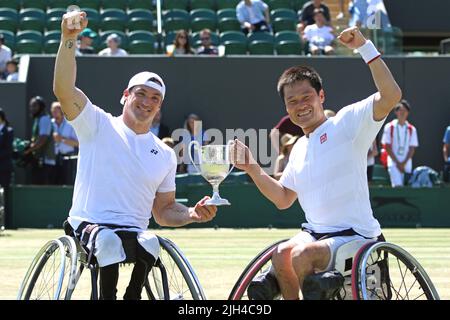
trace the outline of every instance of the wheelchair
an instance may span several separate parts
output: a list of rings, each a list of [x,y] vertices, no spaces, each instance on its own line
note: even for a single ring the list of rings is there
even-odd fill
[[[66,231],[66,235],[49,241],[41,248],[33,260],[22,282],[17,296],[17,300],[56,300],[89,299],[94,300],[98,300],[98,281],[99,267],[94,256],[80,244],[78,239]],[[151,270],[145,282],[143,291],[149,300],[205,300],[206,298],[201,285],[192,267],[182,252],[173,242],[166,238],[157,236],[160,246],[160,255]],[[123,266],[136,262],[129,259],[127,254],[127,259],[119,265]],[[81,277],[84,269],[90,269],[90,277]],[[118,279],[125,278],[124,274]]]
[[[385,241],[361,240],[354,240],[340,247],[336,253],[335,264],[335,269],[344,279],[343,284],[338,287],[330,298],[332,300],[439,300],[439,294],[422,266],[409,253],[399,246]],[[277,246],[289,239],[284,239],[269,246],[259,253],[246,267],[235,284],[228,298],[230,300],[240,300],[249,299],[247,289],[252,280],[264,273],[268,272],[272,265],[271,260],[272,255]],[[281,299],[280,294],[273,299]]]

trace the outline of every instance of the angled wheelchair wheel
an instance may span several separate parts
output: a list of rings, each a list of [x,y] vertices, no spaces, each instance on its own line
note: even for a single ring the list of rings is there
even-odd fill
[[[288,239],[284,239],[270,245],[263,250],[249,263],[240,276],[234,286],[227,300],[245,300],[249,299],[247,293],[247,289],[249,285],[254,278],[260,274],[265,272],[271,267],[272,263],[271,261],[272,255],[277,246],[282,243],[288,241]]]
[[[63,236],[58,239],[62,242],[64,247],[66,263],[65,264],[64,276],[63,281],[61,295],[60,299],[69,300],[71,299],[73,293],[78,280],[77,273],[78,258],[79,256],[77,248],[77,245],[72,237],[68,236]]]
[[[206,299],[205,295],[198,279],[192,267],[180,249],[170,240],[158,236],[161,249],[160,255],[155,267],[150,272],[148,281],[145,286],[147,293],[149,299],[166,300],[202,300]]]
[[[364,245],[358,252],[354,260],[352,270],[352,288],[353,298],[359,300],[439,300],[438,292],[423,268],[411,255],[399,246],[386,242],[374,242]]]
[[[61,294],[63,290],[64,279],[66,276],[67,271],[66,264],[66,255],[65,246],[61,240],[52,240],[43,246],[35,257],[30,266],[20,287],[17,299],[23,300],[57,300],[65,297],[65,294]]]

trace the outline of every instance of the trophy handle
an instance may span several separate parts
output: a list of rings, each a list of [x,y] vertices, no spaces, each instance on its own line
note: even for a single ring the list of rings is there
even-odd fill
[[[226,154],[227,160],[231,160],[229,158],[230,145],[234,142],[234,140],[230,140],[227,142],[226,149]],[[227,176],[229,175],[234,168],[235,166],[233,163],[230,169],[227,174]]]
[[[200,150],[200,145],[198,141],[194,140],[189,143],[188,150],[187,149],[190,161],[191,159],[191,162],[198,172],[201,173],[201,172],[197,166],[196,165],[192,157],[191,152],[191,147],[194,146],[194,153],[197,147],[198,150]]]

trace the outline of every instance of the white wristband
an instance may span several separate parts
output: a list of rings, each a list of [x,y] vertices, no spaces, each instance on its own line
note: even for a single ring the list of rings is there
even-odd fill
[[[360,54],[364,60],[366,64],[370,63],[381,55],[378,51],[374,44],[370,40],[366,40],[366,43],[357,49]]]

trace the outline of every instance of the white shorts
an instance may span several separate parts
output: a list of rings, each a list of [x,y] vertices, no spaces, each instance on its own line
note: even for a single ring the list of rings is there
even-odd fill
[[[335,255],[338,248],[348,242],[355,240],[367,239],[362,236],[358,235],[353,235],[351,236],[339,236],[327,238],[321,241],[327,244],[330,250],[331,255],[330,256],[330,260],[326,268],[317,272],[322,272],[329,271],[334,269],[335,261]],[[305,231],[302,231],[299,233],[290,240],[300,244],[310,243],[318,241],[309,233]],[[372,240],[377,240],[377,238],[373,238]]]

